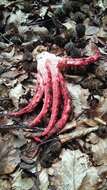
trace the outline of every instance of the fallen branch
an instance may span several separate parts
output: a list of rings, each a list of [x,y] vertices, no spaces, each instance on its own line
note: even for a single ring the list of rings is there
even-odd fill
[[[62,144],[74,139],[79,138],[80,138],[89,134],[89,133],[94,132],[105,128],[101,128],[101,126],[96,125],[98,126],[88,128],[84,127],[80,127],[76,129],[77,130],[70,132],[72,133],[62,134],[64,135],[59,135],[59,138]]]

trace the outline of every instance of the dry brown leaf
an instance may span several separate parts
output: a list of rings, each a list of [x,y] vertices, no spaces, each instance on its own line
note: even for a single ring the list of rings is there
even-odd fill
[[[69,91],[72,98],[74,109],[75,116],[77,116],[85,109],[89,107],[87,103],[87,99],[89,95],[89,91],[88,89],[84,89],[79,85],[75,85],[71,83],[67,83],[67,86]]]
[[[12,145],[12,142],[10,141],[6,141],[8,142],[1,141],[0,146],[0,175],[9,174],[13,172],[18,164],[19,164],[20,160],[19,155],[19,151],[14,149]]]
[[[18,108],[19,104],[18,106],[19,102],[19,98],[24,94],[24,90],[21,83],[18,83],[20,84],[16,84],[18,85],[16,86],[10,90],[9,94],[9,98],[12,100],[13,104],[15,107],[16,108]]]
[[[107,138],[104,139],[100,138],[99,137],[99,142],[96,144],[92,144],[91,146],[91,150],[93,157],[94,162],[98,165],[103,165],[101,164],[106,165],[107,165]]]

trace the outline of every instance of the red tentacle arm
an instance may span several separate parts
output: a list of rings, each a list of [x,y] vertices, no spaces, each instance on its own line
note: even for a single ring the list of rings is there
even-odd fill
[[[97,61],[98,59],[99,61],[100,56],[101,56],[99,51],[97,49],[95,55],[89,57],[83,58],[74,58],[66,57],[59,61],[58,66],[58,67],[61,71],[63,68],[69,68],[75,66],[73,67],[77,66],[75,67],[80,67],[88,65]]]
[[[8,113],[9,116],[13,116],[18,117],[27,113],[29,113],[33,111],[35,109],[42,98],[44,90],[44,87],[43,80],[42,76],[38,73],[37,78],[38,84],[38,88],[37,88],[35,96],[34,96],[29,104],[25,107],[20,110],[21,111],[16,112]]]
[[[51,102],[52,96],[51,91],[52,87],[50,86],[52,86],[51,81],[51,75],[49,67],[46,65],[44,69],[45,70],[46,70],[45,74],[44,72],[42,76],[44,80],[44,101],[42,109],[38,116],[31,122],[29,124],[30,127],[34,127],[40,123],[41,121],[45,116],[49,110],[50,106],[51,106]]]
[[[52,81],[53,97],[52,104],[51,117],[48,125],[44,130],[41,135],[42,136],[48,135],[48,134],[50,131],[54,126],[57,120],[59,108],[60,100],[61,96],[60,98],[60,82],[58,73],[58,69],[54,67],[53,68],[50,64],[51,73],[52,77]]]
[[[63,99],[63,110],[61,118],[59,119],[52,130],[48,133],[47,137],[49,137],[56,133],[57,133],[62,129],[63,129],[69,118],[71,110],[71,100],[69,96],[68,89],[67,89],[65,81],[61,73],[59,73],[60,82],[61,88],[61,92]]]

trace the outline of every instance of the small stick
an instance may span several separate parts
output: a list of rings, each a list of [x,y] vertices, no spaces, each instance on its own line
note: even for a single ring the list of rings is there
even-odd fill
[[[32,132],[33,131],[37,131],[37,130],[41,131],[45,130],[42,128],[36,127],[33,129],[32,129],[28,126],[21,124],[23,125],[19,125],[15,124],[17,125],[0,125],[0,132],[6,130],[19,129],[28,129]]]
[[[93,132],[97,131],[100,127],[101,126],[96,125],[98,126],[88,128],[84,127],[85,128],[81,127],[76,129],[77,130],[70,132],[72,133],[67,134],[59,135],[59,138],[62,144],[67,142],[76,138],[79,138],[85,136],[90,133]]]

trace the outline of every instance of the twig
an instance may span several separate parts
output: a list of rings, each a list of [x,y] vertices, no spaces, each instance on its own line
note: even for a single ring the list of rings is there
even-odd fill
[[[28,129],[32,132],[33,131],[34,132],[38,130],[41,131],[43,131],[43,129],[38,127],[32,128],[29,127],[23,124],[17,125],[18,124],[14,125],[0,125],[0,133],[2,131],[16,129]]]
[[[68,134],[59,135],[59,138],[62,144],[71,140],[76,139],[74,138],[79,138],[85,136],[90,133],[93,132],[97,131],[97,130],[101,129],[101,127],[97,125],[98,126],[88,128],[84,127],[80,127],[78,128],[74,131]]]

